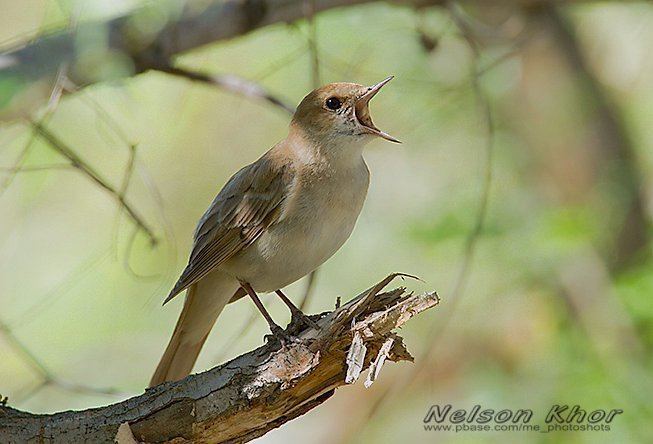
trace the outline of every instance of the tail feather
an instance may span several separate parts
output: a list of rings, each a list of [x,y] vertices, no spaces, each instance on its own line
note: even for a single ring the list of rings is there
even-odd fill
[[[217,318],[225,306],[239,289],[239,283],[232,277],[222,272],[216,270],[197,283],[188,288],[183,308],[174,330],[172,337],[164,353],[150,382],[150,387],[166,381],[174,381],[184,378],[191,372],[203,345],[207,338]]]

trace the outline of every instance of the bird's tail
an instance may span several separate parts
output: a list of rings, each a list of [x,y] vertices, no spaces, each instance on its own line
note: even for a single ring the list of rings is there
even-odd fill
[[[216,270],[205,277],[197,283],[192,285],[187,291],[184,306],[176,325],[171,339],[164,353],[150,382],[150,387],[166,381],[173,381],[181,379],[189,375],[195,363],[201,349],[218,316],[239,288],[239,284],[237,280],[223,272]]]

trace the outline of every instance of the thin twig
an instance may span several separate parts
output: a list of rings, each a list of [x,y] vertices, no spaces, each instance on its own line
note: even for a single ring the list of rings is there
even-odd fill
[[[251,78],[258,82],[280,71],[285,68],[289,68],[293,63],[299,61],[303,53],[307,51],[306,45],[301,46],[270,63],[264,68],[255,73]]]
[[[67,68],[67,64],[63,63],[59,65],[57,73],[50,95],[46,109],[39,121],[40,124],[44,124],[54,113],[60,101],[63,90],[66,77]],[[28,140],[15,162],[13,167],[9,168],[9,174],[0,186],[0,197],[9,188],[18,172],[23,170],[22,166],[26,160],[31,149],[38,135],[36,130],[32,129],[30,136]]]
[[[13,167],[7,168],[1,167],[0,171],[15,173],[34,172],[38,172],[50,170],[61,170],[70,169],[74,167],[70,164],[52,164],[50,165],[31,166],[21,167]]]
[[[311,297],[314,292],[316,280],[319,270],[318,268],[310,273],[306,279],[306,284],[303,295],[298,306],[299,309],[303,311],[308,307]]]
[[[85,89],[78,87],[69,81],[70,88],[68,91],[72,93],[77,93],[76,97],[80,98],[96,115],[98,119],[110,128],[122,143],[131,150],[135,146],[139,144],[131,140],[121,126],[99,102]]]
[[[119,195],[121,199],[125,199],[126,194],[130,185],[134,167],[136,155],[136,145],[129,145],[129,156],[128,160],[123,176],[122,182],[119,189]]]
[[[110,250],[107,249],[83,262],[81,266],[78,267],[73,271],[68,274],[55,286],[51,288],[39,298],[31,297],[36,301],[29,306],[18,315],[5,321],[5,328],[12,328],[23,327],[32,322],[49,307],[56,302],[60,294],[70,290],[73,286],[92,271],[109,257]]]
[[[12,167],[9,167],[7,170],[8,174],[5,179],[0,185],[0,196],[2,196],[6,190],[10,187],[17,174],[21,169],[37,137],[37,132],[33,130],[30,135],[26,143],[17,157]]]
[[[133,231],[129,238],[124,258],[123,265],[125,269],[129,273],[135,278],[144,279],[151,279],[161,277],[158,273],[150,275],[143,275],[139,273],[132,267],[130,262],[131,252],[139,230],[137,225],[135,226]],[[119,194],[122,199],[124,199],[128,190],[133,174],[136,158],[136,145],[131,144],[129,145],[130,153],[129,158],[123,175],[123,179],[120,187]],[[120,213],[119,211],[114,227],[114,244],[117,249],[120,220]]]
[[[80,158],[78,154],[62,141],[43,126],[41,123],[32,121],[32,126],[41,137],[48,142],[52,148],[71,162],[72,166],[80,171],[86,176],[111,195],[125,210],[140,229],[144,231],[150,239],[152,245],[156,245],[158,241],[150,227],[146,224],[144,220],[119,192],[116,188],[111,185],[91,166]]]
[[[11,329],[4,322],[0,321],[0,333],[8,344],[12,348],[21,356],[21,360],[29,366],[35,373],[41,377],[41,382],[21,395],[13,397],[16,402],[23,402],[36,394],[48,385],[52,385],[68,391],[90,394],[117,395],[124,395],[120,391],[113,389],[94,388],[81,384],[70,383],[56,377],[45,364],[44,364],[16,337]]]
[[[137,150],[138,143],[131,140],[121,126],[101,104],[97,101],[84,89],[78,87],[68,79],[66,87],[67,92],[76,94],[94,112],[99,120],[105,124],[129,151],[129,156],[123,177],[123,181],[120,187],[120,193],[125,200],[135,169],[137,169],[159,212],[161,225],[164,232],[164,238],[170,250],[164,274],[172,272],[176,255],[176,249],[174,243],[174,236],[168,220],[163,209],[163,201],[154,181],[144,167],[138,163]],[[136,225],[136,230],[130,235],[123,259],[123,264],[126,271],[134,277],[140,279],[150,279],[161,276],[161,274],[143,275],[134,270],[129,260],[139,227]],[[121,206],[119,208],[113,236],[115,249],[117,258],[117,243]],[[101,134],[98,127],[98,133]]]
[[[215,74],[211,75],[173,66],[157,67],[159,71],[174,75],[220,87],[225,90],[245,97],[257,99],[265,101],[279,108],[292,115],[296,109],[279,98],[270,93],[260,85],[250,80],[245,79],[241,77],[229,74]]]
[[[2,321],[0,321],[0,332],[7,342],[16,352],[20,354],[24,363],[25,363],[36,373],[43,376],[47,380],[53,380],[52,375],[48,368],[43,364],[40,361],[31,351],[18,340],[11,329]]]

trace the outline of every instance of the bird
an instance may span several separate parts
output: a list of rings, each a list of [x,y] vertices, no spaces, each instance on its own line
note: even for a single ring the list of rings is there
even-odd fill
[[[254,162],[242,168],[231,177],[217,195],[199,221],[194,234],[194,242],[188,263],[163,304],[186,290],[185,301],[171,338],[151,379],[150,386],[182,379],[190,374],[202,347],[220,314],[227,304],[248,295],[265,318],[273,335],[285,346],[288,337],[283,329],[277,325],[261,303],[258,294],[275,292],[289,308],[292,316],[314,328],[318,328],[313,321],[302,313],[283,292],[283,288],[309,274],[333,255],[349,238],[364,204],[370,180],[370,173],[363,156],[363,147],[374,138],[381,138],[397,143],[401,142],[375,126],[369,113],[369,102],[393,76],[371,86],[343,82],[327,84],[310,92],[299,104],[291,120],[286,138],[275,145]]]

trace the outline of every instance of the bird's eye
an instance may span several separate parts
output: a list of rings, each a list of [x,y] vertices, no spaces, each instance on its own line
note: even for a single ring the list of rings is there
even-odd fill
[[[327,99],[325,103],[327,107],[328,108],[332,110],[336,110],[340,108],[342,105],[341,101],[336,97],[331,97]]]

